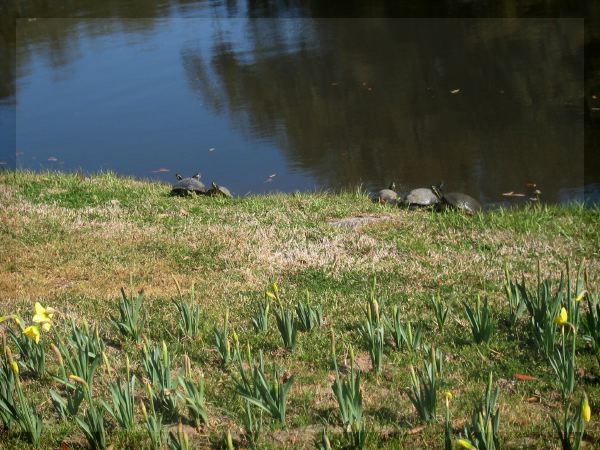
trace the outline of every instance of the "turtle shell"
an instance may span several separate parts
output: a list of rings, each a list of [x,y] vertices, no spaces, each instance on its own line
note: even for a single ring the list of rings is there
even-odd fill
[[[440,201],[433,191],[429,188],[417,188],[409,192],[404,201],[407,206],[432,206],[437,205]]]
[[[448,206],[461,210],[471,215],[476,213],[482,209],[482,205],[475,199],[467,194],[455,192],[444,194],[443,199],[444,203]]]
[[[192,177],[183,178],[177,174],[178,181],[173,186],[171,191],[171,195],[176,196],[184,196],[192,194],[205,194],[207,190],[204,184],[200,180],[199,174]]]

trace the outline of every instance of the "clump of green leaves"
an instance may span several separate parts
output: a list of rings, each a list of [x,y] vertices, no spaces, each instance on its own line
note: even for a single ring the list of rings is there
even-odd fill
[[[485,298],[482,307],[480,298],[478,295],[475,310],[473,310],[469,304],[465,302],[462,303],[470,325],[473,337],[476,343],[487,342],[491,337],[493,329],[493,325],[491,315],[491,311],[489,307],[487,298]]]
[[[515,325],[526,309],[524,298],[527,294],[524,279],[520,283],[512,280],[511,274],[507,266],[505,264],[504,273],[505,278],[504,287],[505,294],[508,302],[509,310],[509,323],[511,326]]]
[[[109,389],[111,393],[112,401],[112,406],[102,400],[102,404],[105,409],[121,427],[127,430],[132,430],[135,425],[135,416],[134,412],[135,398],[135,388],[136,376],[131,374],[129,358],[126,355],[126,364],[125,379],[120,379],[109,384]]]
[[[197,337],[200,333],[202,325],[202,313],[200,305],[196,302],[194,285],[192,284],[189,301],[184,300],[180,287],[176,279],[175,280],[178,293],[178,298],[172,300],[177,309],[179,318],[178,322],[178,326],[181,336],[192,338]]]
[[[429,423],[436,422],[437,402],[438,378],[441,366],[441,362],[438,358],[438,354],[432,346],[429,352],[429,358],[423,359],[423,370],[415,369],[412,365],[410,366],[411,378],[411,387],[408,393],[409,397],[421,419]]]
[[[490,372],[486,389],[484,396],[480,403],[473,412],[470,424],[465,425],[464,432],[467,442],[478,450],[500,450],[499,428],[500,426],[500,414],[499,409],[496,405],[499,394],[499,387],[493,388],[493,374]]]
[[[402,323],[400,310],[396,304],[393,309],[392,318],[384,317],[385,323],[392,336],[395,345],[398,350],[405,348],[412,352],[417,352],[421,347],[421,326],[418,325],[413,328],[412,322],[408,322],[406,326]]]
[[[41,417],[37,409],[36,405],[29,404],[25,398],[21,385],[19,373],[19,367],[14,359],[8,347],[5,347],[4,352],[6,360],[2,365],[0,379],[6,381],[6,385],[0,388],[0,415],[4,424],[8,426],[13,422],[16,423],[32,445],[37,448],[39,446],[43,425]],[[6,373],[10,368],[12,375]]]
[[[365,309],[366,317],[361,323],[358,328],[359,335],[360,335],[364,344],[367,348],[374,369],[377,374],[381,373],[384,350],[384,327],[377,299],[371,298],[368,303]]]
[[[234,351],[232,351],[229,332],[229,311],[226,309],[222,327],[215,327],[214,331],[215,347],[220,358],[222,366],[225,368],[230,364],[235,353],[235,349],[237,348],[237,336],[234,331],[235,342],[236,346],[234,347]]]
[[[172,430],[169,434],[167,442],[168,446],[170,450],[190,450],[189,440],[187,435],[184,431],[180,420],[175,434]]]
[[[175,389],[177,382],[171,374],[172,368],[172,361],[171,356],[164,341],[163,340],[161,347],[155,347],[150,351],[148,347],[148,343],[144,343],[142,350],[142,361],[144,370],[154,389],[152,398],[150,399],[159,410],[168,417],[175,417],[177,414],[177,399]]]
[[[450,308],[442,301],[434,295],[432,295],[430,303],[435,315],[437,327],[440,332],[443,332],[444,326],[446,322]]]
[[[121,288],[121,298],[118,307],[119,317],[115,317],[111,314],[111,322],[120,334],[127,339],[131,339],[138,343],[141,342],[144,319],[142,315],[142,306],[144,295],[143,289],[139,291],[135,297],[131,288],[129,298],[127,295],[124,288]]]
[[[82,385],[88,406],[83,417],[75,416],[75,421],[83,432],[89,445],[93,449],[101,450],[107,448],[107,437],[102,409],[96,405],[92,398],[91,387],[84,379],[74,375],[68,377],[73,381]]]
[[[246,400],[246,403],[242,422],[244,427],[246,439],[251,449],[255,449],[259,448],[258,446],[259,440],[263,430],[263,409],[259,409],[258,415],[255,413],[250,401]]]
[[[247,364],[249,367],[249,374],[242,361],[240,356],[238,368],[239,377],[232,376],[235,389],[239,395],[254,405],[262,409],[268,413],[276,420],[283,424],[285,423],[287,399],[294,380],[294,376],[284,377],[284,371],[279,367],[273,364],[270,381],[265,372],[262,350],[259,354],[259,359],[258,363],[252,358],[248,349],[247,356]]]
[[[272,283],[272,291],[267,291],[266,295],[277,302],[275,309],[275,315],[277,327],[283,340],[284,347],[291,352],[295,350],[296,344],[296,338],[298,330],[298,324],[294,317],[294,312],[290,309],[285,307],[280,296],[278,287],[276,283]]]
[[[268,296],[265,295],[265,299],[256,303],[254,315],[251,319],[252,325],[256,332],[268,332],[268,323],[270,308],[271,301]]]
[[[332,334],[332,357],[335,370],[335,379],[331,387],[337,401],[344,432],[350,443],[351,447],[356,448],[363,448],[366,443],[367,434],[363,416],[363,412],[360,371],[356,370],[353,347],[350,347],[350,371],[347,376],[342,378],[339,371],[337,361],[334,336]]]
[[[306,302],[299,301],[296,306],[296,313],[298,320],[300,331],[309,332],[316,328],[321,326],[323,319],[322,306],[311,306],[308,292],[306,292]]]
[[[149,400],[150,413],[149,414],[143,401],[140,401],[140,405],[144,419],[144,426],[148,435],[153,450],[157,450],[161,448],[164,437],[162,415],[156,411],[153,400],[156,396],[150,383],[146,383],[146,388]]]
[[[561,344],[559,348],[555,349],[554,353],[548,356],[550,364],[558,378],[560,388],[563,399],[566,401],[573,392],[575,388],[576,360],[576,333],[575,328],[567,324],[561,326]],[[565,333],[565,328],[569,328],[570,332]]]
[[[198,382],[194,382],[191,377],[191,362],[188,356],[184,354],[184,374],[178,377],[179,385],[182,388],[183,392],[176,392],[179,398],[187,408],[197,428],[203,423],[208,424],[208,415],[205,403],[205,383],[204,378],[202,375]]]

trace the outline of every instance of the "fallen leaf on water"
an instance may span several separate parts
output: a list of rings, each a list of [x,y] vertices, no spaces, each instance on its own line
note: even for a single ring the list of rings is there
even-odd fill
[[[455,90],[451,90],[450,93],[452,94],[456,94],[460,92],[460,89],[453,89]]]
[[[408,431],[408,434],[415,434],[420,432],[426,428],[426,425],[422,425],[413,428]]]
[[[55,157],[51,156],[52,157],[48,157],[48,161],[55,162],[59,160]]]
[[[514,378],[520,381],[532,381],[537,380],[537,378],[529,375],[516,373],[516,374],[513,375]]]
[[[272,173],[274,174],[269,175],[265,181],[264,181],[265,183],[272,182],[274,177],[276,176],[276,173]]]

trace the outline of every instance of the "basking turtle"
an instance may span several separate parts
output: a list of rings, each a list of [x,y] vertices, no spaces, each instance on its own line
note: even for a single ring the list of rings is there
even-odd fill
[[[460,210],[469,215],[473,215],[482,210],[482,205],[474,198],[466,194],[457,192],[453,192],[445,194],[441,191],[441,186],[432,186],[432,190],[439,199],[441,208],[452,208]]]
[[[233,197],[231,193],[228,188],[219,185],[214,182],[212,182],[212,187],[207,193],[208,195],[213,196],[220,196],[228,198],[232,198]]]
[[[396,191],[396,186],[394,181],[389,186],[389,188],[380,190],[374,200],[380,202],[378,203],[385,204],[396,205],[398,201],[398,194]]]
[[[433,191],[432,189],[426,188],[417,188],[410,191],[404,199],[403,203],[410,208],[423,207],[430,207],[438,205],[440,202],[440,200]]]
[[[173,186],[170,194],[173,196],[185,196],[195,194],[206,194],[207,190],[204,184],[200,180],[200,172],[191,177],[184,178],[178,173],[176,173],[176,177],[178,181]]]

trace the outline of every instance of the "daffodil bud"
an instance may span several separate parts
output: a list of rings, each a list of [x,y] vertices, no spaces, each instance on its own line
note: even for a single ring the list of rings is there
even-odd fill
[[[76,375],[72,374],[71,373],[68,377],[70,380],[80,384],[86,387],[88,386],[87,382],[80,377]]]
[[[582,417],[585,422],[589,422],[591,419],[591,409],[587,395],[587,394],[584,393],[584,398],[582,402],[582,406],[581,411]]]
[[[19,375],[19,371],[20,373],[19,367],[16,361],[12,360],[10,364],[13,372],[16,378],[17,377],[18,379]]]
[[[469,450],[476,450],[476,448],[470,441],[466,439],[461,438],[457,440],[457,444],[462,448]]]
[[[234,450],[234,448],[232,438],[230,431],[229,429],[227,432],[226,440],[227,448],[229,450]]]

